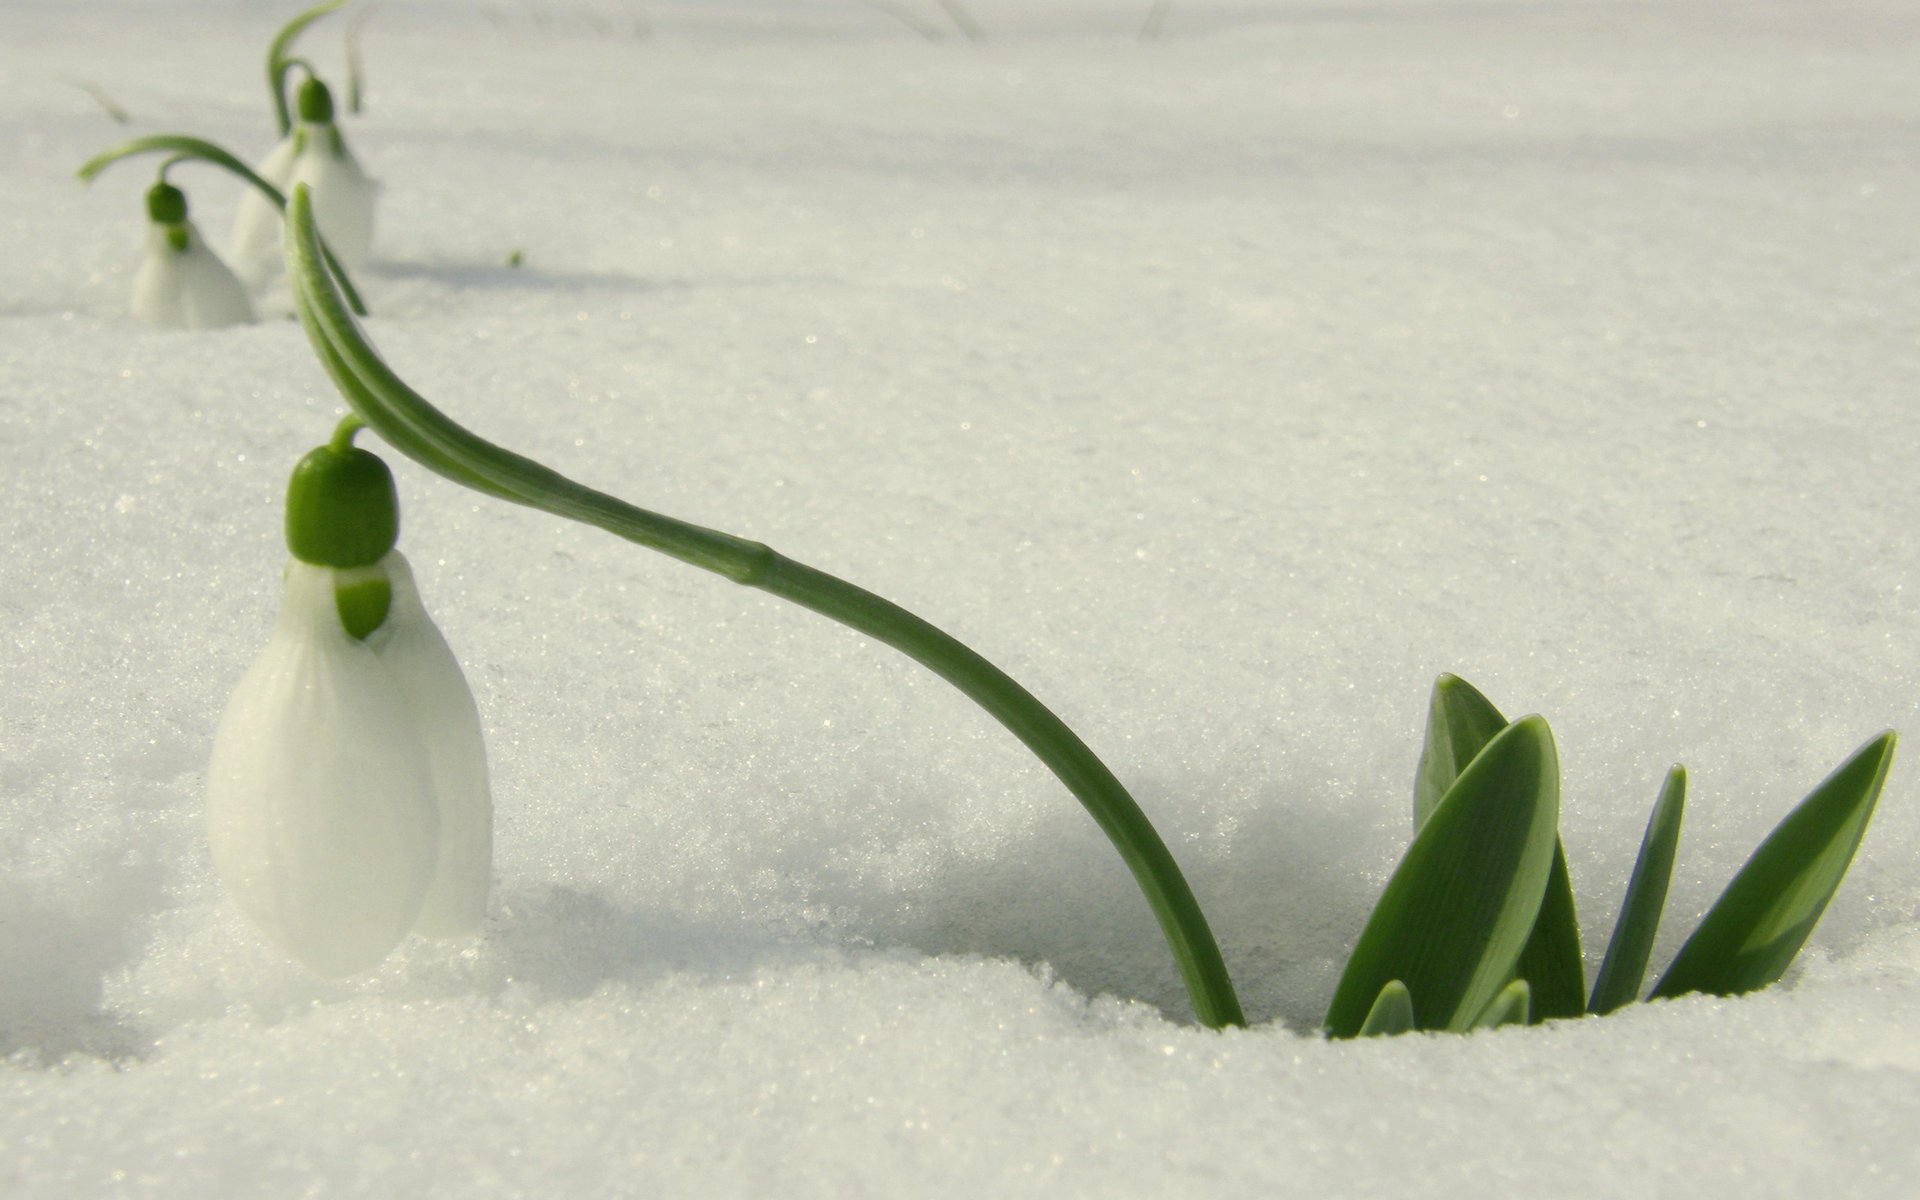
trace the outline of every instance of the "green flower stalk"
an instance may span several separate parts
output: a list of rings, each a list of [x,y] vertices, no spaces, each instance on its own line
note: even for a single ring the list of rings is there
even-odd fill
[[[976,652],[919,617],[873,593],[780,555],[766,545],[650,512],[566,479],[542,465],[487,442],[461,427],[408,387],[383,361],[350,316],[321,253],[313,200],[306,187],[294,186],[287,213],[285,251],[298,313],[320,360],[357,415],[391,446],[463,487],[590,525],[810,609],[894,647],[951,683],[1021,740],[1077,797],[1120,853],[1160,923],[1200,1022],[1212,1028],[1244,1024],[1244,1017],[1209,925],[1172,855],[1133,798],[1079,737],[1028,691]]]
[[[277,134],[283,138],[291,132],[292,120],[286,92],[286,79],[293,67],[300,64],[300,60],[291,56],[291,51],[296,40],[310,25],[344,6],[348,0],[327,0],[298,14],[283,27],[269,44],[266,61],[266,77],[275,114]]]

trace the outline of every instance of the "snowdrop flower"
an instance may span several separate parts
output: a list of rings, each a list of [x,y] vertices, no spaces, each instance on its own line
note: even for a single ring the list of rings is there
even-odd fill
[[[330,90],[319,79],[309,77],[299,89],[297,124],[258,167],[256,173],[284,193],[291,193],[294,184],[305,183],[310,188],[321,236],[342,267],[353,273],[370,259],[378,185],[368,177],[350,152],[334,119]],[[249,191],[237,211],[230,256],[237,270],[251,283],[260,284],[270,278],[280,261],[282,212],[265,196]]]
[[[146,255],[134,278],[130,311],[137,319],[161,328],[206,329],[253,322],[255,316],[246,290],[237,277],[207,246],[187,214],[186,198],[180,190],[161,180],[147,193],[148,223]]]
[[[245,915],[293,957],[323,976],[338,977],[372,969],[411,931],[441,938],[474,932],[484,913],[491,863],[491,805],[483,740],[472,695],[447,644],[423,608],[408,563],[393,549],[399,522],[391,475],[377,457],[351,445],[353,424],[302,460],[288,489],[287,540],[294,557],[285,570],[277,627],[229,702],[215,735],[207,799],[212,854],[221,879]]]

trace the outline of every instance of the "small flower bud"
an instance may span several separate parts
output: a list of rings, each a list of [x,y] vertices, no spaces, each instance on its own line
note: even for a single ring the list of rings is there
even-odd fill
[[[329,445],[316,448],[301,459],[290,476],[286,502],[285,529],[288,548],[295,558],[316,565],[343,568],[368,567],[383,558],[396,544],[400,522],[397,495],[391,472],[378,456],[352,445]]]
[[[330,124],[334,118],[334,108],[330,90],[319,78],[309,77],[300,86],[297,96],[297,109],[299,120],[307,124]]]
[[[181,190],[161,180],[148,191],[146,198],[147,209],[151,221],[157,224],[168,225],[180,224],[187,219],[188,211],[186,197]]]

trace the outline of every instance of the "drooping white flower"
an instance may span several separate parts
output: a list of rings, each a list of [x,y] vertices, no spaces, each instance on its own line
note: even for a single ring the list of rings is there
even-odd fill
[[[288,540],[296,555],[285,572],[279,618],[267,646],[238,686],[217,728],[208,785],[209,832],[216,869],[241,910],[289,954],[319,974],[338,978],[375,967],[410,931],[441,938],[473,932],[483,918],[491,868],[491,802],[477,709],[456,660],[421,604],[409,564],[390,547],[398,519],[385,466],[364,451],[335,445],[304,459],[289,490]]]
[[[256,173],[287,195],[297,183],[308,185],[322,238],[339,263],[351,273],[370,261],[374,227],[374,209],[380,185],[370,179],[349,150],[333,116],[332,100],[325,84],[310,78],[300,87],[297,125],[256,168]],[[237,271],[255,286],[266,282],[280,266],[281,212],[271,201],[256,191],[248,191],[237,211],[229,256]]]
[[[245,286],[207,246],[196,227],[187,217],[184,195],[166,183],[159,183],[149,192],[146,254],[134,278],[130,307],[135,318],[160,328],[205,329],[253,322],[255,316]]]

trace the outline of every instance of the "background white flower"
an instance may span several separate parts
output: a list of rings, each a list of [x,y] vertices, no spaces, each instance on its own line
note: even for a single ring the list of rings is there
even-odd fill
[[[141,321],[162,328],[203,329],[250,323],[256,318],[245,286],[206,244],[191,220],[168,224],[149,222],[145,257],[134,278],[130,306],[132,314]]]
[[[346,145],[344,137],[332,118],[332,106],[323,83],[310,79],[302,86],[299,123],[256,168],[256,173],[287,195],[300,182],[309,185],[321,235],[340,264],[351,273],[370,261],[374,228],[374,213],[379,187],[364,171]],[[239,274],[255,287],[271,279],[280,267],[281,212],[261,193],[249,190],[237,209],[229,256]]]

